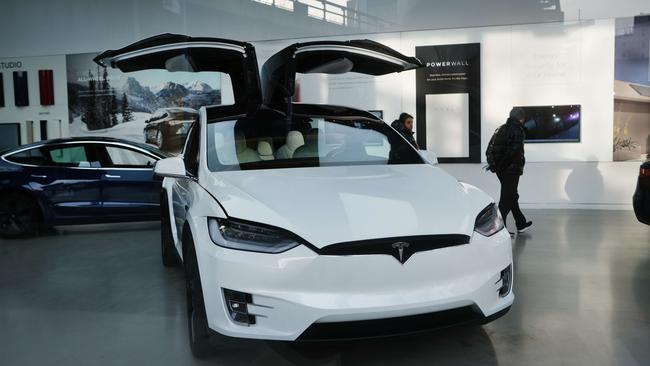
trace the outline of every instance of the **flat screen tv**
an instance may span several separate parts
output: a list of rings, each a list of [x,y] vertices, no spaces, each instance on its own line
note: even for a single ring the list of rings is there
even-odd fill
[[[526,132],[526,142],[531,143],[560,142],[580,142],[581,105],[550,105],[548,106],[520,106],[526,111],[526,118],[524,125]]]

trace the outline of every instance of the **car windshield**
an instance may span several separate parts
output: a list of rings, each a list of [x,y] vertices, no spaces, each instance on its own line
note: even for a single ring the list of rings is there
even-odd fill
[[[383,122],[362,118],[347,118],[313,117],[294,115],[293,121],[289,124],[284,119],[247,118],[209,123],[207,131],[207,161],[209,169],[213,171],[332,166],[407,164],[424,164],[423,160],[415,149],[399,134]]]

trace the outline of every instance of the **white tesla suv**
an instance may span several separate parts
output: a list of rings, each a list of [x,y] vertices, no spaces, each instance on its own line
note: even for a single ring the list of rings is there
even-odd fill
[[[192,72],[215,71],[230,74],[235,100],[233,105],[203,107],[188,136],[182,156],[159,160],[154,171],[165,177],[161,199],[163,264],[172,265],[181,261],[186,272],[188,316],[191,348],[196,356],[208,354],[214,332],[233,337],[284,340],[357,338],[390,335],[473,322],[486,323],[506,313],[513,302],[511,241],[493,199],[475,187],[458,181],[435,165],[435,159],[414,149],[401,135],[369,112],[338,106],[292,103],[296,73],[335,73],[352,72],[379,75],[421,67],[420,61],[368,40],[297,43],[275,54],[264,64],[260,80],[254,48],[246,42],[165,34],[116,50],[105,51],[95,59],[98,63],[128,71],[151,69]]]

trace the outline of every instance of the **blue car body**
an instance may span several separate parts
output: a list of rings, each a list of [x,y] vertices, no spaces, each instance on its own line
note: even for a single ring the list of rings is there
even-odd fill
[[[39,224],[50,225],[103,223],[109,222],[159,220],[159,200],[162,179],[154,175],[153,168],[157,160],[167,157],[165,153],[148,145],[112,138],[69,138],[44,141],[22,146],[0,153],[0,200],[5,202],[13,197],[22,197],[11,204],[5,204],[5,212],[10,207],[20,206],[23,201],[31,199],[37,204]],[[0,213],[5,216],[11,213]]]

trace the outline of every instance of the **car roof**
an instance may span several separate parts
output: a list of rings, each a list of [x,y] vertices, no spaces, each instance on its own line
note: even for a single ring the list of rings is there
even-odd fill
[[[187,107],[163,107],[165,108],[160,108],[155,111],[154,114],[160,112],[171,112],[176,113],[181,112],[191,114],[198,114],[198,112],[196,109]]]
[[[292,103],[293,115],[317,117],[361,118],[378,122],[383,122],[377,116],[367,111],[344,106],[324,104]],[[232,114],[232,110],[227,106],[210,106],[206,108],[208,121],[229,120],[244,117],[244,115],[236,115]],[[284,118],[284,114],[266,106],[262,105],[256,114],[271,114],[275,115],[279,118]]]
[[[162,158],[171,156],[171,154],[162,151],[150,145],[143,143],[122,139],[109,137],[71,137],[67,138],[60,138],[40,141],[4,150],[0,152],[2,155],[11,153],[15,151],[28,149],[33,147],[46,146],[74,142],[81,142],[86,141],[95,142],[118,143],[140,148],[152,153]]]
[[[293,103],[293,112],[294,114],[310,116],[335,117],[340,117],[351,118],[356,117],[373,120],[379,122],[382,120],[368,111],[344,106],[324,104]]]

